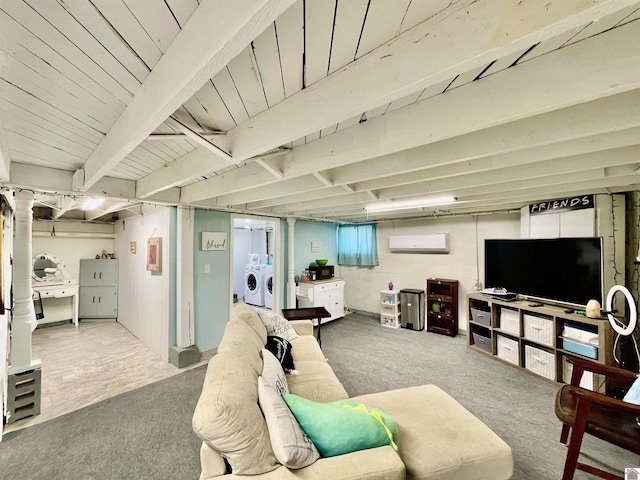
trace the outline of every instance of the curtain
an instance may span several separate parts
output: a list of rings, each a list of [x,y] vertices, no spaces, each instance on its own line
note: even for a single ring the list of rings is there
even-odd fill
[[[340,225],[338,228],[338,264],[350,266],[375,266],[379,265],[377,249],[377,244],[376,225],[373,224],[359,225]]]

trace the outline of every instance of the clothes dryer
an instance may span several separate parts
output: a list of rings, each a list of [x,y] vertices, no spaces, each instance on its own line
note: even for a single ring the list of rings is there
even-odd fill
[[[245,268],[245,279],[244,286],[245,284],[244,298],[246,303],[256,306],[264,306],[264,281],[262,271],[262,266],[260,265],[247,264]]]
[[[263,265],[262,267],[264,283],[264,305],[266,308],[273,309],[273,265]]]

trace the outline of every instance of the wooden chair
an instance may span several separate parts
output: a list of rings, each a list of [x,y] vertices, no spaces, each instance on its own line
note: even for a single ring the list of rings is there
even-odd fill
[[[640,406],[623,401],[608,394],[600,393],[578,387],[584,371],[589,371],[606,377],[607,392],[621,392],[620,399],[639,375],[626,370],[572,357],[566,357],[573,366],[571,384],[562,386],[557,394],[555,408],[556,415],[563,423],[560,441],[569,445],[562,480],[572,480],[575,472],[576,468],[605,479],[617,479],[624,480],[622,476],[612,474],[601,469],[578,461],[583,435],[586,433],[640,455]]]

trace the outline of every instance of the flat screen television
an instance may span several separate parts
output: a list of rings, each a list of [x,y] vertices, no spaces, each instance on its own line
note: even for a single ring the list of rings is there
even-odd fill
[[[564,305],[584,307],[590,299],[597,299],[602,305],[602,243],[599,237],[580,238],[526,239],[485,239],[485,287],[502,287],[521,296],[533,299],[545,300]]]

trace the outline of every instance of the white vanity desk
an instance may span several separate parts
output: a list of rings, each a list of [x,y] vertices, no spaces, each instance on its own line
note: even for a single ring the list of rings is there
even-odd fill
[[[43,303],[43,307],[46,320],[46,299],[72,297],[72,320],[75,326],[78,327],[79,293],[79,286],[77,280],[68,278],[65,272],[65,264],[53,255],[48,253],[39,253],[33,257],[33,277],[32,288],[34,292],[39,292]]]
[[[72,318],[75,327],[78,327],[79,285],[72,280],[62,280],[67,283],[58,282],[54,283],[43,283],[33,284],[33,292],[39,292],[43,301],[47,298],[52,298],[73,297]]]

